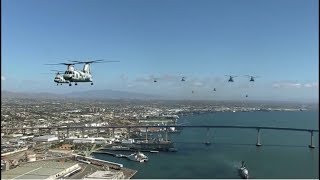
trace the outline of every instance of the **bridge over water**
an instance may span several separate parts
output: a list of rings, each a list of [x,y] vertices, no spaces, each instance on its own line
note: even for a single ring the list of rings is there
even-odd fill
[[[132,129],[143,128],[148,132],[148,128],[165,128],[166,134],[166,138],[167,140],[167,135],[168,129],[172,127],[177,128],[204,128],[208,130],[213,129],[253,129],[257,130],[257,140],[256,145],[261,147],[261,143],[260,130],[268,130],[291,131],[300,131],[310,133],[310,143],[309,147],[311,148],[315,148],[313,140],[314,132],[319,132],[319,130],[315,129],[292,128],[280,127],[255,126],[245,126],[213,125],[132,125],[128,126],[122,125],[118,125],[116,126],[63,126],[41,127],[33,127],[11,128],[1,128],[2,132],[10,133],[19,131],[24,133],[27,130],[51,130],[55,129],[59,132],[65,130],[67,131],[67,137],[69,137],[69,130],[75,130],[80,129],[82,132],[82,136],[83,138],[85,129],[94,129],[98,130],[105,129],[112,129],[112,133],[114,137],[114,133],[115,129],[122,128],[126,128],[128,131],[129,136],[130,134],[130,130]],[[147,141],[147,137],[148,133],[146,133],[146,139]]]

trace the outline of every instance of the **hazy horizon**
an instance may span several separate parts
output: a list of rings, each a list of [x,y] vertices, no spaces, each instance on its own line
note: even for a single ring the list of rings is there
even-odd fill
[[[133,95],[137,94],[141,95],[145,95],[147,97],[141,98],[143,97],[136,97],[136,100],[149,101],[157,100],[162,101],[198,101],[219,102],[224,101],[229,102],[233,102],[250,103],[255,102],[276,103],[299,103],[316,104],[320,103],[318,99],[307,99],[305,100],[295,99],[249,99],[244,97],[241,99],[233,99],[229,98],[223,99],[200,99],[195,97],[183,98],[175,97],[163,96],[156,94],[140,93],[124,91],[120,91],[108,89],[99,89],[101,90],[97,90],[87,91],[85,90],[73,92],[67,92],[63,93],[63,92],[58,93],[50,92],[42,92],[20,91],[13,91],[1,90],[2,94],[4,92],[15,93],[20,94],[18,93],[24,94],[23,96],[27,94],[35,95],[39,94],[58,95],[62,97],[68,97],[68,95],[73,93],[77,93],[77,95],[73,97],[73,96],[69,97],[72,99],[78,99],[76,98],[85,99],[93,99],[91,100],[98,99],[96,100],[100,99],[96,97],[86,97],[85,94],[87,92],[102,92],[106,91],[109,92],[111,91],[119,93],[130,94],[132,93]],[[99,94],[98,96],[104,100],[114,100],[119,99],[117,100],[128,99],[135,100],[134,96],[130,98],[126,97],[120,97],[124,95],[117,95],[117,97],[112,98],[108,97],[104,97],[104,96]],[[82,96],[78,95],[79,92]],[[41,96],[40,99],[42,98]]]

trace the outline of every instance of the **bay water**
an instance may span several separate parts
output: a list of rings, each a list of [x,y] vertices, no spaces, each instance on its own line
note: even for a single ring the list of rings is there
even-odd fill
[[[132,178],[141,179],[183,179],[187,178],[198,179],[222,179],[226,178],[231,179],[240,178],[237,169],[241,164],[242,159],[244,161],[249,171],[250,178],[275,178],[279,179],[284,178],[299,178],[303,179],[310,178],[319,178],[319,133],[314,133],[314,140],[315,149],[311,149],[307,146],[310,144],[310,132],[287,131],[271,130],[260,130],[261,134],[261,142],[262,146],[256,147],[257,134],[257,130],[251,129],[210,129],[208,133],[206,129],[202,128],[184,128],[181,133],[177,133],[169,134],[169,139],[174,142],[177,152],[143,153],[149,157],[149,161],[144,163],[140,163],[124,159],[102,154],[93,154],[94,157],[123,164],[125,167],[138,170],[137,174]],[[200,114],[179,117],[178,123],[182,123],[188,125],[222,125],[255,126],[282,127],[297,128],[318,129],[319,125],[319,119],[318,112],[314,111],[284,112],[272,111],[274,112],[223,112]],[[204,141],[210,141],[211,145],[205,145]]]

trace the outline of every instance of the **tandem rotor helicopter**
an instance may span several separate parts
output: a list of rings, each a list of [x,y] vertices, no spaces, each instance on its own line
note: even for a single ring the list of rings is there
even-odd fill
[[[257,79],[259,76],[246,75],[244,76],[249,77],[249,81],[252,82],[254,82],[256,77]],[[238,77],[239,76],[228,75],[224,75],[228,77],[229,77],[228,82],[234,82],[233,78]]]
[[[237,77],[238,76],[226,75],[224,75],[229,77],[228,83],[229,82],[234,82],[233,78]]]
[[[107,61],[102,59],[102,60],[82,61],[71,61],[71,63],[67,63],[47,64],[44,65],[66,65],[67,67],[67,69],[62,76],[60,73],[62,71],[57,71],[56,76],[54,80],[57,84],[68,83],[69,83],[69,86],[72,86],[72,83],[75,83],[75,85],[80,82],[91,82],[91,85],[93,85],[93,80],[90,67],[90,64],[95,63],[100,63],[117,62],[121,62],[119,61]],[[84,70],[76,70],[74,66],[76,64],[84,64],[83,69]]]
[[[248,81],[253,82],[256,80],[253,78],[258,78],[259,76],[245,75],[245,76],[250,78],[251,79]]]

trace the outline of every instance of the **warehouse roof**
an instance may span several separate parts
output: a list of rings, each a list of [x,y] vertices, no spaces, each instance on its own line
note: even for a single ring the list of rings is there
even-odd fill
[[[7,171],[1,172],[1,179],[45,179],[60,172],[77,164],[79,163],[74,162],[68,162],[48,161],[39,161],[35,162],[32,162],[24,164],[16,168]]]

